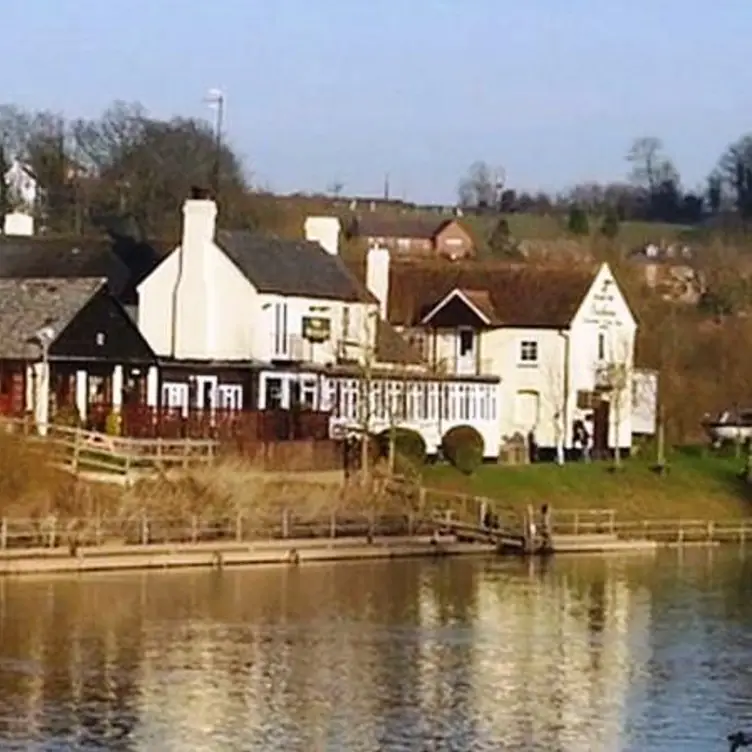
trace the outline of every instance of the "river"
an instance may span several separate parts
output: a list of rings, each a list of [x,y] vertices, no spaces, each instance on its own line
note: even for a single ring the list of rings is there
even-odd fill
[[[497,752],[503,750],[611,751],[724,750],[727,732],[752,727],[752,606],[750,595],[752,560],[737,548],[616,557],[561,558],[549,563],[475,559],[395,561],[258,569],[0,580],[0,750],[257,750],[261,752]]]

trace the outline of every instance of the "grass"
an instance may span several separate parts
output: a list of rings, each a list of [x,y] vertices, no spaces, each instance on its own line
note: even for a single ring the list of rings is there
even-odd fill
[[[622,470],[614,472],[608,463],[570,463],[562,467],[551,464],[519,466],[483,465],[472,477],[464,476],[448,465],[437,465],[424,468],[423,481],[426,486],[453,490],[496,499],[506,505],[522,509],[530,503],[536,508],[545,502],[562,509],[616,509],[619,519],[679,519],[726,520],[752,516],[752,488],[742,481],[739,474],[744,461],[725,455],[715,454],[708,451],[688,449],[674,452],[669,459],[669,472],[659,477],[651,468],[652,463],[648,460],[632,459],[625,461]]]
[[[547,241],[560,243],[564,241],[586,243],[588,238],[571,235],[567,230],[567,216],[516,213],[503,216],[508,222],[511,236],[519,241]],[[678,240],[689,229],[684,226],[656,222],[626,221],[620,224],[617,241],[629,248],[641,246],[649,242],[670,242]],[[469,215],[462,220],[473,232],[477,240],[481,243],[489,236],[498,221],[498,217],[477,217]],[[590,217],[591,236],[596,237],[599,231],[600,217]]]

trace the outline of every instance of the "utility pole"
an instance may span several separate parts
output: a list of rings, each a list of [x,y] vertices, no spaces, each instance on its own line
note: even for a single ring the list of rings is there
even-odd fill
[[[218,200],[220,192],[221,164],[222,134],[224,111],[224,104],[225,100],[223,92],[219,89],[214,88],[209,91],[206,101],[215,112],[215,149],[211,179],[211,184],[214,201]]]

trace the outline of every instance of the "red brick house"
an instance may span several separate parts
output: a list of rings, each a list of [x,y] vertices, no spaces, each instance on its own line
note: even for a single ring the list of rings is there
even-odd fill
[[[370,245],[379,245],[387,248],[395,255],[405,256],[434,257],[439,256],[454,260],[470,258],[475,256],[475,247],[472,237],[456,218],[372,213],[361,216],[354,221],[348,232],[349,237],[364,239]]]

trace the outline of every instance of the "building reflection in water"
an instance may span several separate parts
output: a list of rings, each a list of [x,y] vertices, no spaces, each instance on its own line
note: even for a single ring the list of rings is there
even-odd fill
[[[549,570],[472,559],[303,566],[299,568],[189,573],[163,573],[1,582],[0,591],[0,742],[28,745],[54,741],[72,747],[95,743],[115,749],[206,750],[237,748],[269,751],[492,750],[547,744],[554,750],[620,749],[630,686],[640,679],[647,652],[650,604],[646,588],[630,585],[623,564],[598,561],[592,565],[557,565]]]

